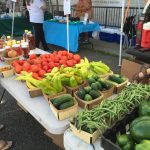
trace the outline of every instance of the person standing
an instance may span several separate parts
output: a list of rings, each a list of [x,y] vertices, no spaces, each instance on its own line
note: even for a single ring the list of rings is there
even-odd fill
[[[45,51],[48,51],[49,49],[45,40],[45,38],[43,28],[44,17],[44,13],[46,9],[46,4],[45,0],[26,0],[27,10],[28,8],[29,13],[29,17],[30,21],[33,25],[35,36],[35,43],[37,48],[39,48],[40,42],[41,42],[43,47]]]

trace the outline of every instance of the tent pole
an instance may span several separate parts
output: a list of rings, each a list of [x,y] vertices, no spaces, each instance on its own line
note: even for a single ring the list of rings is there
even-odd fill
[[[67,23],[67,48],[69,54],[70,45],[69,44],[69,15],[66,15]]]
[[[120,46],[119,59],[119,66],[121,66],[122,60],[122,48],[123,34],[123,30],[124,20],[124,16],[125,4],[125,0],[122,0],[122,11],[121,24],[121,29],[120,42]]]
[[[15,7],[15,2],[13,2],[13,10],[12,23],[12,32],[11,36],[13,39],[14,29],[14,19]]]

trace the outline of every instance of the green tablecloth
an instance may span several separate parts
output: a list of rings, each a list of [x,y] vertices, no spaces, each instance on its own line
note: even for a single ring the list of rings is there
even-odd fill
[[[14,27],[14,36],[22,36],[25,29],[32,31],[32,24],[28,22],[27,22],[25,18],[15,18]],[[11,35],[12,27],[12,19],[0,19],[0,36],[4,35],[2,34],[7,35]]]

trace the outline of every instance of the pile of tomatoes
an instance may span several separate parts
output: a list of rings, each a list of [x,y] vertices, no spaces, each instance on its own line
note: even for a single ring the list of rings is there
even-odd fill
[[[51,71],[54,67],[58,67],[59,68],[62,64],[65,67],[73,67],[75,64],[80,63],[80,55],[76,54],[68,53],[68,52],[64,50],[62,51],[56,51],[50,54],[43,54],[38,57],[37,55],[33,54],[31,54],[27,60],[17,60],[12,62],[12,66],[14,67],[16,73],[19,74],[23,71],[32,72],[32,76],[36,79],[40,79],[45,76],[43,75],[46,73],[50,73]]]

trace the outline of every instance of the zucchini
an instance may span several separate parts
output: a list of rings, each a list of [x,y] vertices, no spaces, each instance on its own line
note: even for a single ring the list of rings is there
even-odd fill
[[[72,100],[69,101],[64,103],[59,106],[60,111],[61,110],[66,109],[73,106],[74,105],[74,101]]]
[[[63,95],[59,97],[52,100],[53,105],[56,107],[58,107],[62,104],[70,101],[73,100],[72,96],[70,94],[67,94]]]

